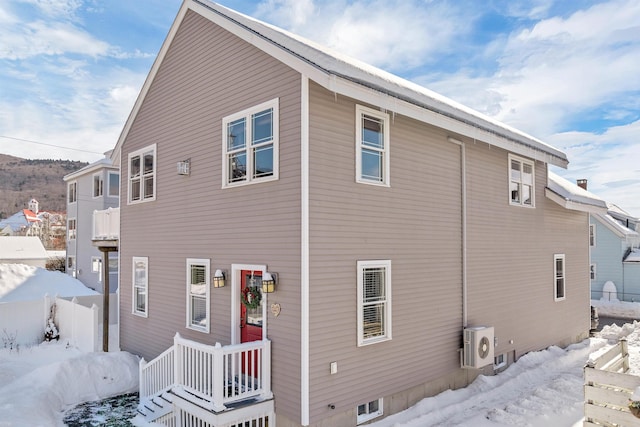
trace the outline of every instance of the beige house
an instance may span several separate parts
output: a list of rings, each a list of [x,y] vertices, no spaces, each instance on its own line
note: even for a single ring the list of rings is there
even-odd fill
[[[574,204],[548,187],[548,166],[567,167],[565,153],[412,83],[205,0],[185,0],[120,137],[113,156],[121,171],[120,299],[121,349],[143,356],[141,391],[146,419],[166,423],[178,416],[186,425],[227,426],[235,425],[336,426],[364,424],[404,409],[443,390],[465,386],[480,373],[496,374],[527,352],[583,340],[590,329],[588,261],[589,203]]]

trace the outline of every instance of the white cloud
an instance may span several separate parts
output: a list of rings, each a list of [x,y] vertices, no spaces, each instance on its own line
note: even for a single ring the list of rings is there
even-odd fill
[[[446,52],[454,39],[460,38],[468,29],[467,23],[473,19],[470,12],[454,3],[428,2],[413,0],[359,0],[347,2],[339,0],[316,2],[305,0],[299,3],[292,0],[269,0],[261,3],[257,15],[266,20],[350,56],[371,64],[397,73],[420,66],[437,53]]]

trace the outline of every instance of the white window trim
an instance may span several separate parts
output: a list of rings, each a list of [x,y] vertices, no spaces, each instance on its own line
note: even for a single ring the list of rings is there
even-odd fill
[[[120,174],[117,172],[113,171],[109,171],[107,177],[107,194],[106,192],[107,197],[110,197],[115,198],[119,197],[120,189]],[[114,175],[118,176],[118,180],[117,193],[119,194],[112,195],[111,192],[111,176]]]
[[[127,181],[127,198],[128,204],[135,204],[155,201],[157,196],[157,173],[158,167],[157,144],[153,144],[128,154],[127,170],[128,172]],[[144,198],[143,193],[144,183],[141,179],[140,186],[140,192],[141,196],[140,200],[132,200],[132,187],[131,164],[131,159],[136,156],[141,156],[140,172],[140,176],[144,177],[144,153],[152,152],[154,160],[154,167],[152,176],[153,178],[153,197]]]
[[[357,412],[358,408],[356,406],[357,425],[367,422],[378,417],[382,416],[384,412],[383,407],[383,402],[384,404],[383,398],[378,398],[380,399],[376,399],[378,402],[378,409],[376,412],[368,413],[360,415]],[[366,402],[367,408],[370,403],[375,401]]]
[[[366,260],[362,261],[357,261],[357,333],[358,336],[357,341],[358,346],[364,346],[390,340],[392,339],[392,321],[391,298],[391,260]],[[384,309],[385,323],[384,327],[385,335],[364,339],[364,333],[363,298],[364,294],[363,287],[363,272],[365,268],[375,268],[380,267],[385,269],[385,291],[386,297]]]
[[[589,224],[589,239],[590,247],[596,247],[596,228],[595,224]]]
[[[77,240],[77,219],[74,217],[72,217],[67,219],[67,241],[73,241]],[[74,226],[72,230],[71,225],[72,221]],[[73,231],[73,233],[70,232]]]
[[[148,316],[149,308],[148,304],[149,300],[149,268],[148,257],[132,257],[132,313],[135,315],[147,318]],[[136,297],[136,262],[143,262],[145,265],[145,281],[144,285],[145,291],[145,310],[143,311],[137,310]]]
[[[266,182],[274,181],[279,179],[279,97],[260,104],[223,118],[222,125],[222,188],[230,188]],[[273,112],[273,138],[272,142],[273,146],[273,174],[270,176],[255,178],[252,177],[253,163],[253,157],[251,154],[251,147],[250,138],[252,126],[251,119],[251,115],[272,108]],[[227,143],[227,124],[242,118],[246,118],[246,145],[247,165],[246,180],[237,182],[229,182],[228,176]]]
[[[188,258],[186,261],[186,328],[206,333],[210,333],[210,325],[211,321],[210,310],[211,276],[210,271],[210,259],[198,259]],[[192,265],[205,265],[206,309],[206,326],[204,327],[191,323],[191,296],[190,289],[191,271],[190,269]]]
[[[100,198],[104,196],[104,176],[101,171],[92,175],[92,198],[95,199]],[[96,178],[98,178],[99,186],[102,188],[98,188],[100,194],[96,195]]]
[[[597,280],[597,266],[595,263],[591,263],[593,264],[590,264],[590,269],[589,273],[590,277],[590,280]]]
[[[356,174],[355,179],[357,183],[389,187],[390,185],[390,139],[389,122],[390,124],[389,114],[356,104],[356,139],[355,143],[356,149]],[[383,178],[381,182],[362,178],[362,116],[365,114],[377,118],[383,121],[383,141],[384,145],[383,154]]]
[[[554,301],[562,301],[566,299],[566,294],[567,290],[566,283],[567,278],[566,277],[566,261],[565,254],[554,254],[553,269],[553,279]],[[563,288],[562,297],[558,297],[558,291],[557,280],[558,276],[557,265],[557,260],[562,259],[562,266],[563,272],[562,270]]]
[[[67,202],[68,204],[72,204],[77,203],[77,181],[73,181],[73,182],[68,183],[67,190]],[[70,201],[71,190],[72,186],[74,189],[74,200]]]
[[[494,367],[493,365],[494,370],[498,370],[502,368],[507,365],[507,355],[504,353],[497,355],[494,358]]]
[[[536,180],[535,165],[535,161],[510,154],[509,153],[508,160],[508,194],[509,204],[512,206],[517,206],[527,208],[535,208],[536,203],[536,199],[535,195],[536,191]],[[519,203],[512,201],[511,194],[511,183],[512,179],[511,174],[511,164],[512,160],[514,160],[521,163],[521,165],[528,164],[532,169],[532,180],[531,201],[530,205],[524,203],[521,189],[520,199],[521,199]],[[521,173],[523,172],[521,167]]]

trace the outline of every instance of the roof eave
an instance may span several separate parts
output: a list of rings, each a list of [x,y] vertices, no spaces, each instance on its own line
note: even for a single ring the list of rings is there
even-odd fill
[[[572,200],[568,198],[564,197],[551,189],[549,187],[545,187],[545,196],[559,205],[565,208],[565,209],[590,213],[593,214],[599,214],[606,213],[606,208],[592,204],[583,203],[578,201]]]

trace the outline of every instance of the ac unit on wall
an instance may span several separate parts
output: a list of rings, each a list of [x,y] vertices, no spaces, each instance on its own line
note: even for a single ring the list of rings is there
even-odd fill
[[[478,369],[494,363],[494,327],[470,327],[463,330],[463,353],[462,368],[469,368]]]

